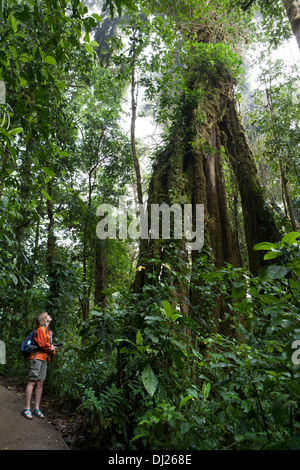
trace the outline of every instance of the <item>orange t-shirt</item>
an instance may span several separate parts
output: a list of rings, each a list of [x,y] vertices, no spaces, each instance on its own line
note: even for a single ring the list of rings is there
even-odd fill
[[[47,359],[50,361],[51,356],[55,354],[55,350],[51,350],[51,345],[50,343],[52,334],[48,328],[43,326],[39,326],[34,333],[32,344],[37,345],[38,349],[32,352],[28,355],[28,359],[38,359],[44,361]]]

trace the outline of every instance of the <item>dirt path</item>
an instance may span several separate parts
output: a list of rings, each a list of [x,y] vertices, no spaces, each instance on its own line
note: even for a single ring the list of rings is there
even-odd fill
[[[67,450],[69,449],[53,426],[45,419],[33,418],[33,420],[27,420],[20,414],[24,407],[24,394],[14,391],[9,390],[6,386],[0,385],[0,450]]]

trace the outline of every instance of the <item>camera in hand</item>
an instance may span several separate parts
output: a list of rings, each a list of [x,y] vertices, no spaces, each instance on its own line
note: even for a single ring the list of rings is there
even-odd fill
[[[27,346],[28,352],[31,352],[36,350],[40,347],[37,345],[31,344]],[[56,347],[60,347],[64,345],[63,344],[62,342],[57,342],[59,343],[51,343],[52,345]]]

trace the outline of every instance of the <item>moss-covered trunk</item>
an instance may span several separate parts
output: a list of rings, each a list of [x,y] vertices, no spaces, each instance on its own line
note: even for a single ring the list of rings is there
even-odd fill
[[[241,263],[238,248],[234,242],[226,197],[225,182],[223,168],[223,162],[222,141],[219,126],[223,111],[227,85],[224,81],[217,87],[206,87],[204,98],[197,103],[190,103],[188,99],[178,111],[178,120],[174,124],[169,143],[166,147],[157,157],[149,189],[148,206],[148,216],[151,212],[151,205],[166,203],[169,207],[173,204],[191,204],[194,210],[197,204],[203,204],[205,216],[205,241],[204,246],[212,249],[215,265],[221,268],[226,262],[238,267]],[[186,269],[186,263],[189,256],[192,262],[190,270],[190,275],[200,250],[192,250],[190,256],[185,248],[186,240],[165,240],[161,237],[157,240],[152,240],[149,234],[149,239],[142,241],[139,264],[146,268],[137,272],[135,290],[140,291],[146,281],[148,271],[156,273],[156,281],[163,281],[164,277],[176,287],[176,301],[186,313],[188,308],[182,306],[182,299],[191,298],[193,303],[201,303],[202,299],[197,298],[195,292],[188,288],[188,282],[183,285],[180,281],[180,276]],[[216,322],[223,316],[224,305],[221,298],[214,313]],[[162,266],[167,262],[178,275],[171,279],[170,272]],[[149,227],[151,222],[149,217]]]
[[[240,194],[244,220],[245,234],[249,257],[249,268],[255,275],[263,263],[260,253],[252,249],[255,244],[267,240],[274,241],[280,238],[271,213],[267,210],[262,189],[259,184],[255,163],[239,116],[234,102],[233,85],[231,80],[220,76],[213,82],[195,80],[191,86],[202,89],[201,98],[197,103],[186,98],[178,112],[171,131],[168,145],[158,154],[149,188],[148,207],[148,216],[151,212],[151,205],[165,203],[170,206],[175,203],[190,204],[195,208],[197,204],[204,204],[205,212],[205,240],[204,247],[212,249],[215,267],[221,267],[228,263],[236,267],[243,265],[230,221],[223,167],[224,156],[231,162]],[[165,240],[161,237],[153,241],[149,232],[149,239],[141,241],[139,265],[147,268],[137,271],[134,290],[141,291],[145,283],[164,281],[175,286],[176,297],[175,302],[179,303],[183,311],[187,313],[186,305],[182,308],[182,299],[190,299],[192,305],[197,306],[196,315],[203,318],[203,288],[200,297],[197,291],[180,282],[180,274],[184,272],[188,258],[192,261],[190,269],[191,275],[200,251],[194,249],[189,256],[185,248],[185,240]],[[224,317],[226,304],[220,296],[214,312],[210,312],[211,318],[217,326]],[[178,275],[172,277],[169,270],[164,267],[167,262]],[[151,281],[146,277],[150,271]],[[202,284],[201,273],[198,282]]]

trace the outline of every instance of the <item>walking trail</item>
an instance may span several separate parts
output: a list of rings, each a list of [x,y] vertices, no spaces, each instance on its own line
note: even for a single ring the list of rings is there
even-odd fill
[[[5,450],[68,450],[68,447],[56,430],[46,418],[42,419],[35,417],[31,420],[26,419],[20,414],[24,407],[24,394],[10,390],[5,386],[0,384],[0,451]]]

